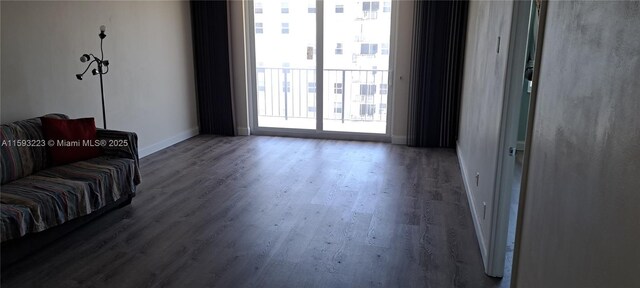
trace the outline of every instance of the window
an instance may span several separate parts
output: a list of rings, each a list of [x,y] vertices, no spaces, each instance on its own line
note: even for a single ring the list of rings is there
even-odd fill
[[[283,81],[282,84],[283,92],[291,92],[291,83],[288,81]]]
[[[257,73],[258,91],[265,91],[265,77],[264,72],[265,74],[265,69],[263,68],[257,68]]]
[[[336,44],[335,53],[337,55],[341,55],[343,54],[343,50],[342,43],[338,43]]]
[[[368,103],[374,102],[374,96],[376,92],[376,85],[374,84],[360,84],[360,101],[363,102],[370,102]]]
[[[342,102],[334,102],[334,113],[340,113],[340,115],[343,111]]]
[[[375,55],[377,52],[378,48],[378,44],[374,44],[362,43],[361,46],[361,53],[359,54],[366,55]]]
[[[360,84],[360,95],[374,95],[376,91],[376,85],[374,84]]]
[[[364,1],[363,4],[362,9],[364,14],[364,18],[372,19],[376,19],[377,17],[377,12],[379,9],[379,2],[374,2]]]
[[[343,83],[334,83],[334,94],[342,94],[343,92]]]
[[[379,10],[379,2],[370,2],[367,1],[363,2],[363,11],[366,12],[374,12]]]
[[[383,12],[391,12],[391,2],[383,2]]]
[[[381,54],[384,55],[389,55],[389,45],[386,43],[382,43],[381,46]]]
[[[369,103],[373,103],[374,101],[374,95],[360,95],[360,102]]]
[[[247,31],[248,46],[242,58],[247,58],[247,92],[247,100],[251,105],[247,115],[251,120],[251,126],[259,130],[284,129],[278,133],[298,135],[298,131],[314,135],[318,130],[333,135],[352,132],[373,135],[381,133],[379,137],[389,135],[392,115],[388,110],[382,115],[380,103],[389,103],[393,108],[391,88],[394,63],[390,57],[391,43],[395,36],[390,32],[395,32],[396,0],[231,0],[248,4],[243,23],[253,25],[254,31]],[[363,19],[364,11],[368,13],[376,12],[379,17],[375,19]],[[383,13],[384,1],[390,2],[393,12]],[[374,106],[363,106],[362,112],[366,117],[359,114],[361,104],[374,104]],[[385,95],[385,89],[381,84],[389,83]],[[398,53],[394,44],[394,55]],[[332,46],[334,55],[330,55]]]
[[[375,104],[360,104],[360,116],[371,116],[376,113],[375,112],[376,108]]]
[[[388,84],[380,84],[380,94],[384,95],[388,94]]]
[[[387,104],[385,103],[381,103],[379,104],[380,108],[379,113],[382,114],[386,113],[387,108]]]

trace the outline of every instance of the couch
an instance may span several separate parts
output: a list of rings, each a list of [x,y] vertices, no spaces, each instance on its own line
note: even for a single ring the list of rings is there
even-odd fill
[[[97,129],[97,138],[116,145],[102,147],[103,156],[58,166],[52,166],[39,117],[1,125],[0,133],[1,151],[0,222],[0,231],[3,266],[14,262],[102,214],[112,209],[130,204],[140,180],[139,163],[137,147],[137,135],[131,132]],[[65,114],[50,114],[42,117],[69,119]]]

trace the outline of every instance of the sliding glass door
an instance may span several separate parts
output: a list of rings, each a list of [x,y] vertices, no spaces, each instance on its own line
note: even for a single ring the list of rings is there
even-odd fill
[[[323,124],[324,130],[331,131],[338,131],[385,134],[387,126],[388,81],[389,73],[389,51],[391,16],[391,2],[326,0],[324,4],[324,27],[323,31],[324,43],[324,67]]]
[[[254,2],[254,11],[255,75],[255,82],[257,117],[257,123],[259,127],[293,128],[304,129],[316,129],[316,65],[315,56],[316,30],[315,1],[273,1],[263,0]]]
[[[253,2],[253,44],[252,54],[255,66],[253,102],[254,118],[257,128],[301,129],[309,130],[377,134],[387,135],[387,109],[389,101],[389,65],[391,14],[391,2],[377,1],[365,1],[329,0],[320,2],[293,0],[259,0]],[[316,48],[316,43],[323,43],[319,52]]]

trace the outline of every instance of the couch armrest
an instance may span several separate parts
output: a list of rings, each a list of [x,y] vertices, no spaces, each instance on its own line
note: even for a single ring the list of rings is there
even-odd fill
[[[100,140],[106,140],[106,145],[102,147],[105,155],[133,159],[135,164],[134,178],[134,182],[137,186],[140,182],[139,161],[137,137],[137,133],[131,132],[103,129],[97,128],[97,138]]]

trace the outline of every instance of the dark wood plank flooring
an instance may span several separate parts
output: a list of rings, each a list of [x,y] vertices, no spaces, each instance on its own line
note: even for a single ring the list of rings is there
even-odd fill
[[[422,149],[379,143],[268,137],[228,137],[198,136],[147,157],[141,160],[143,183],[132,205],[112,212],[83,227],[28,258],[2,271],[2,287],[365,287],[499,287],[499,281],[485,275],[455,152],[447,149]]]

